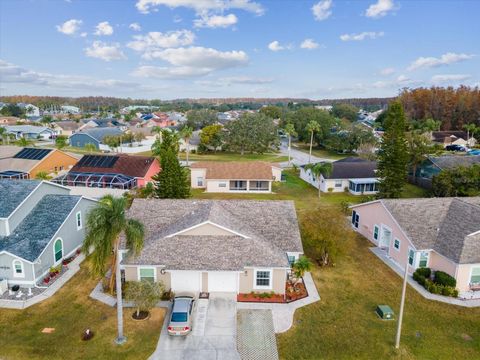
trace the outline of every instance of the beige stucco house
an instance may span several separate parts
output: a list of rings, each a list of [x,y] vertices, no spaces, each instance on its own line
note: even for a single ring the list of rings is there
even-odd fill
[[[144,279],[163,282],[166,288],[176,292],[231,292],[235,293],[270,292],[285,294],[287,275],[292,264],[303,252],[294,203],[290,201],[209,200],[181,200],[135,199],[128,213],[128,217],[138,219],[144,224],[146,232],[144,247],[138,256],[133,256],[123,243],[121,266],[126,281],[138,281]]]
[[[480,290],[480,197],[470,197],[468,198],[433,198],[411,199],[383,199],[352,206],[353,211],[351,220],[353,228],[378,246],[383,249],[393,262],[403,269],[407,266],[410,274],[414,272],[418,267],[430,267],[433,271],[440,270],[452,275],[457,281],[457,288],[463,297],[470,298],[474,291]]]
[[[191,169],[191,187],[205,189],[206,192],[231,192],[240,193],[244,192],[265,193],[270,193],[272,190],[272,183],[275,181],[281,181],[281,177],[282,171],[280,167],[267,162],[258,161],[250,162],[222,162],[204,161],[192,164]]]

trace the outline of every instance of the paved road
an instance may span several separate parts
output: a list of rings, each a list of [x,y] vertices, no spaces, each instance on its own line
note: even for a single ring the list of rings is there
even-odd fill
[[[298,166],[303,165],[308,163],[309,153],[301,151],[292,146],[291,151],[291,157],[292,163]],[[280,151],[283,155],[288,156],[288,141],[285,140],[281,142]],[[326,158],[322,158],[312,155],[311,160],[312,163],[322,162],[331,162],[335,160]],[[285,163],[280,163],[282,167],[285,167],[289,164]]]

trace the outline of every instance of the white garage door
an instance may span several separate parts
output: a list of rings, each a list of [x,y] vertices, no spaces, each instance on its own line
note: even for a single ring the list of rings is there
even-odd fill
[[[238,286],[238,272],[208,272],[208,286],[209,292],[237,292]]]
[[[177,293],[182,292],[192,292],[196,293],[201,291],[201,272],[195,271],[171,271],[171,285],[173,292]]]

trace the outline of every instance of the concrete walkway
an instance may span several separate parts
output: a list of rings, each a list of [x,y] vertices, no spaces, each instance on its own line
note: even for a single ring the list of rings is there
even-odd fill
[[[40,294],[26,300],[12,300],[0,299],[0,308],[22,309],[27,308],[31,306],[47,299],[54,295],[58,290],[80,270],[80,266],[79,265],[85,258],[84,254],[80,254],[70,263],[68,265],[68,270],[63,273],[60,277]]]
[[[413,288],[421,295],[425,298],[431,300],[437,301],[449,304],[461,306],[466,307],[480,307],[480,299],[465,300],[463,299],[444,296],[433,294],[428,291],[422,286],[415,281],[411,275],[409,275],[407,281],[409,285]],[[373,247],[369,249],[381,260],[401,277],[403,278],[404,274],[404,269],[403,269],[389,258],[385,252],[381,249],[377,247]]]
[[[291,150],[291,163],[298,166],[303,165],[308,163],[309,153],[299,150],[292,145]],[[283,140],[280,146],[280,151],[282,155],[288,156],[288,141]],[[311,163],[324,162],[331,162],[335,160],[330,159],[317,157],[312,154],[311,159]],[[280,166],[285,167],[288,165],[288,161],[284,163],[280,163]]]
[[[293,318],[296,309],[311,304],[320,300],[320,296],[310,273],[306,273],[303,279],[309,295],[305,298],[286,304],[264,303],[249,303],[237,302],[237,309],[269,309],[272,311],[273,321],[275,333],[282,333],[290,329],[293,324]]]

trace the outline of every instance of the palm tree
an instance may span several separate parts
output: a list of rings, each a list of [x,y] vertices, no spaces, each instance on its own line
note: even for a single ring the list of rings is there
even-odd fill
[[[321,194],[321,176],[323,175],[324,177],[328,176],[332,173],[333,169],[333,167],[331,163],[325,162],[319,162],[321,163],[313,164],[308,164],[305,166],[305,170],[310,170],[313,176],[317,179],[318,179],[318,195],[320,198]]]
[[[295,284],[304,276],[306,272],[310,271],[312,267],[312,264],[309,259],[305,256],[302,256],[293,264],[292,269],[297,280],[296,280]]]
[[[311,120],[307,125],[305,130],[311,134],[310,141],[310,146],[308,163],[310,164],[311,160],[311,158],[313,142],[314,133],[319,131],[321,129],[317,121]]]
[[[470,146],[470,135],[474,136],[472,135],[477,131],[477,127],[476,124],[472,123],[468,124],[463,125],[463,127],[467,132],[467,142]]]
[[[83,247],[84,253],[88,253],[90,248],[95,248],[91,258],[91,272],[97,276],[105,276],[105,266],[110,257],[111,269],[111,275],[109,284],[112,295],[114,282],[116,284],[117,302],[117,312],[118,332],[117,343],[122,343],[126,341],[123,335],[123,315],[122,302],[119,247],[120,243],[120,235],[124,232],[126,240],[126,247],[133,252],[134,255],[138,254],[143,247],[144,235],[144,228],[143,224],[136,220],[126,218],[125,212],[127,204],[126,198],[122,197],[115,198],[111,195],[107,195],[100,200],[97,207],[93,208],[88,215],[87,220],[87,232]]]
[[[291,137],[293,136],[297,136],[294,125],[291,123],[287,123],[284,130],[285,132],[288,136],[288,164],[290,167],[291,159]]]
[[[189,155],[190,145],[190,141],[193,131],[192,127],[186,126],[180,131],[180,134],[181,138],[185,141],[186,147],[186,164],[188,167],[189,163]]]
[[[32,141],[25,139],[27,138],[22,137],[16,141],[15,144],[16,145],[22,147],[26,147],[32,144]]]
[[[51,178],[51,176],[45,171],[41,171],[36,174],[35,179],[42,180],[50,180]]]

